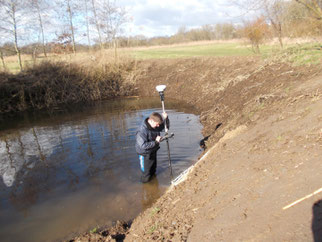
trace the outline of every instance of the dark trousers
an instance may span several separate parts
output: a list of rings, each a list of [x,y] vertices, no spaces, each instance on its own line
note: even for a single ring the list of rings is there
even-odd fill
[[[141,182],[145,183],[151,180],[152,176],[156,173],[157,161],[157,157],[156,152],[153,152],[153,153],[145,155],[139,155],[140,164],[141,174],[142,172],[141,178]]]

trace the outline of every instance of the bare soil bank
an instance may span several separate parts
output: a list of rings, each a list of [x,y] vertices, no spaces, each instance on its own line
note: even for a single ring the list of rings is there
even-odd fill
[[[142,62],[141,67],[142,73],[137,84],[140,96],[159,95],[154,91],[157,84],[167,84],[166,96],[178,99],[183,100],[195,106],[200,111],[201,121],[204,126],[203,134],[206,137],[210,136],[208,140],[208,147],[216,143],[226,132],[235,128],[242,124],[247,124],[252,122],[259,116],[259,112],[265,110],[260,114],[268,116],[272,114],[265,111],[266,108],[291,98],[291,91],[297,86],[322,73],[321,66],[302,66],[294,67],[286,63],[267,62],[255,57],[224,57],[220,58],[195,58],[175,60],[158,60],[150,62]],[[218,125],[222,125],[219,130]]]
[[[175,60],[164,60],[146,61],[139,63],[140,76],[137,83],[138,91],[141,96],[157,95],[154,89],[157,84],[167,84],[166,96],[186,101],[196,106],[200,112],[201,121],[204,126],[204,136],[208,138],[206,142],[208,154],[195,167],[186,180],[172,188],[153,205],[134,220],[129,229],[120,223],[113,229],[94,234],[88,233],[74,239],[76,241],[112,241],[116,240],[137,241],[300,241],[321,241],[321,206],[322,193],[315,194],[287,209],[282,208],[322,188],[321,178],[322,170],[322,66],[302,66],[294,67],[285,63],[269,63],[257,58],[241,57],[226,57],[224,58],[195,58]]]

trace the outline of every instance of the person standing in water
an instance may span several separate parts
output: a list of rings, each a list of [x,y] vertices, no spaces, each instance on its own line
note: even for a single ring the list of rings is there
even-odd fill
[[[166,125],[169,130],[169,121],[168,116],[166,112],[162,113],[162,117],[158,112],[153,112],[149,117],[144,120],[142,124],[138,129],[136,133],[136,144],[135,146],[137,154],[139,155],[140,167],[142,175],[141,176],[141,182],[145,183],[150,181],[153,176],[154,176],[156,172],[157,162],[157,152],[160,147],[159,144],[161,140],[160,132],[164,129]]]

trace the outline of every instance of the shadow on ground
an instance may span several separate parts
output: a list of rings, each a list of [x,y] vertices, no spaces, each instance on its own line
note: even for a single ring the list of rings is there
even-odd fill
[[[322,242],[322,200],[319,200],[313,205],[312,210],[313,214],[312,223],[312,229],[314,240],[316,242]]]

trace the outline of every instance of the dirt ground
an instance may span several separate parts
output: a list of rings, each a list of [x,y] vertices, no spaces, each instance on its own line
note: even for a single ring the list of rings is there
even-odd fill
[[[269,62],[258,58],[240,57],[226,57],[224,58],[195,58],[175,60],[165,60],[145,61],[137,64],[142,73],[138,83],[138,93],[142,96],[150,96],[157,84],[167,84],[166,96],[186,101],[197,107],[200,112],[200,119],[203,125],[206,149],[205,154],[196,164],[185,180],[175,186],[170,187],[168,191],[149,208],[142,213],[130,224],[119,223],[114,229],[93,235],[86,234],[74,239],[77,241],[236,241],[322,241],[322,66],[292,66],[285,63]]]

